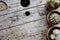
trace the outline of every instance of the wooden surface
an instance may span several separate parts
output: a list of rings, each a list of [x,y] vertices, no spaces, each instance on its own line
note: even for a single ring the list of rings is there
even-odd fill
[[[22,7],[20,3],[21,0],[2,0],[5,1],[8,5],[8,9],[3,11],[0,11],[0,40],[46,40],[45,34],[46,34],[45,30],[46,30],[48,26],[46,21],[46,17],[47,11],[45,7],[46,0],[30,0],[30,5],[27,7]],[[25,15],[25,12],[28,11],[30,12],[30,15],[28,16]],[[16,21],[13,21],[14,20]]]

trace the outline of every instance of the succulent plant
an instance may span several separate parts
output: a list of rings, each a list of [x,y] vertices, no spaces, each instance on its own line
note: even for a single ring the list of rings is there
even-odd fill
[[[50,19],[51,23],[56,24],[58,24],[60,21],[60,15],[56,13],[54,13],[50,15]]]
[[[50,38],[53,40],[60,40],[60,30],[59,29],[54,29],[52,34],[51,32]]]
[[[60,40],[60,35],[57,35],[56,38],[56,40]]]
[[[50,37],[52,40],[56,38],[54,34],[51,34]]]
[[[48,5],[53,8],[55,8],[60,5],[60,0],[48,0]]]
[[[57,35],[60,34],[60,30],[59,29],[55,29],[54,31],[53,29],[53,34]]]

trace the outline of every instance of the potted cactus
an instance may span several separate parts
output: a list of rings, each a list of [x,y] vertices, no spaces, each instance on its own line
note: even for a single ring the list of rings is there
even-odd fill
[[[53,13],[53,15],[52,13],[50,17],[51,23],[56,24],[58,24],[60,21],[60,15],[56,13]]]
[[[47,20],[50,25],[55,25],[60,23],[60,13],[57,11],[54,11],[50,12],[47,16]]]
[[[46,4],[46,8],[50,10],[53,10],[58,8],[60,4],[60,0],[47,0]]]
[[[60,24],[56,24],[58,25],[55,25],[47,29],[46,34],[46,36],[47,40],[60,40]]]

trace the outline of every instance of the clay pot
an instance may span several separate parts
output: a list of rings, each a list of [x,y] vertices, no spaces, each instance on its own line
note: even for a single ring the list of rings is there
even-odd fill
[[[54,13],[54,12],[59,14],[60,16],[60,12],[59,12],[55,10],[54,10],[50,12],[49,12],[46,18],[49,25],[52,26],[57,24],[55,24],[51,23],[50,16],[50,15]]]
[[[3,7],[1,5],[0,8],[4,8],[4,9],[1,10],[0,11],[6,10],[8,7],[7,3],[3,1],[0,1],[0,3],[3,3],[4,6]],[[4,7],[5,7],[5,8]]]
[[[48,0],[46,0],[46,6],[47,10],[54,10],[58,8],[59,6],[59,5],[55,8],[50,7],[48,3]]]
[[[46,34],[46,36],[47,40],[51,40],[50,37],[50,35],[54,29],[59,29],[60,31],[60,24],[59,24],[52,26],[52,27],[47,29]]]

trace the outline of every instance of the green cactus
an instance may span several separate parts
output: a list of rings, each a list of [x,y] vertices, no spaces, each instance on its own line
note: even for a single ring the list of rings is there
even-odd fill
[[[60,5],[60,0],[48,0],[48,5],[53,8],[55,8]]]
[[[50,15],[50,19],[51,23],[56,24],[58,24],[60,21],[60,15],[56,13],[54,13]]]

